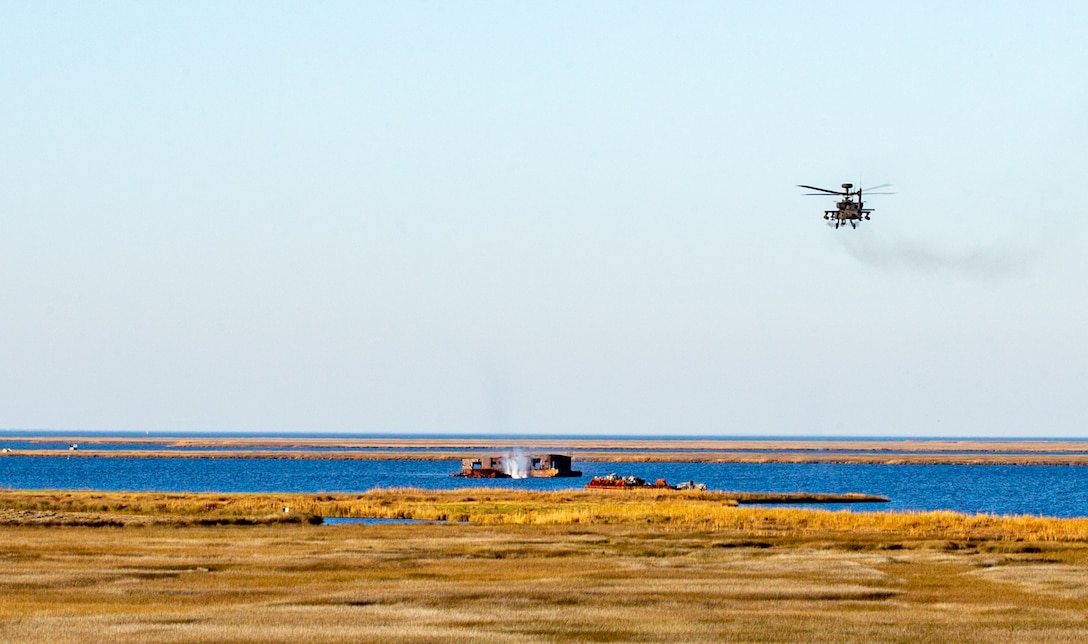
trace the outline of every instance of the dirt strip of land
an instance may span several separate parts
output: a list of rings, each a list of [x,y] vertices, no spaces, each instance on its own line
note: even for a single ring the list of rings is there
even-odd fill
[[[37,443],[68,443],[82,446],[127,444],[138,445],[160,445],[166,448],[251,449],[315,449],[352,450],[358,449],[407,450],[430,449],[447,451],[521,449],[558,449],[581,452],[604,450],[671,452],[708,451],[717,452],[829,452],[860,451],[876,453],[930,453],[953,452],[1032,453],[1072,453],[1088,455],[1088,441],[1047,440],[907,439],[902,440],[738,439],[691,438],[681,439],[581,439],[540,437],[529,439],[474,437],[379,438],[277,437],[154,437],[97,436],[92,434],[58,435],[0,438],[0,446],[9,441]]]
[[[629,463],[746,463],[754,464],[775,463],[877,464],[892,465],[921,464],[978,465],[1088,465],[1088,453],[955,453],[939,452],[893,453],[876,452],[866,453],[802,452],[776,451],[765,452],[657,451],[598,451],[564,450],[580,462]],[[21,449],[2,454],[0,457],[111,458],[191,458],[360,460],[457,461],[463,458],[478,456],[479,452],[455,450],[400,451],[396,450],[368,451],[318,451],[299,449],[235,449],[229,450],[199,449],[94,449],[90,447],[72,451],[51,449]]]

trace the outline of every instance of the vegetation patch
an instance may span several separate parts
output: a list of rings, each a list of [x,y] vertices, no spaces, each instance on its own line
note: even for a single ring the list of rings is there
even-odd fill
[[[35,642],[129,641],[226,642],[279,641],[451,641],[486,638],[490,641],[952,641],[999,642],[1031,640],[1084,641],[1088,635],[1088,543],[1047,541],[1036,554],[1014,540],[916,540],[899,535],[826,532],[814,537],[789,531],[789,516],[771,515],[780,531],[756,537],[739,531],[679,530],[673,524],[397,524],[316,526],[305,523],[149,523],[111,530],[85,526],[0,526],[4,571],[0,579],[0,640]],[[1011,552],[984,551],[988,545],[1009,545]],[[127,510],[141,506],[141,499],[129,499]],[[963,544],[952,551],[936,544]]]
[[[835,535],[838,548],[859,550],[925,547],[945,550],[976,549],[982,544],[1000,543],[1005,552],[1037,552],[1047,543],[1088,542],[1088,518],[1061,519],[1032,516],[969,515],[950,512],[853,512],[847,509],[737,507],[735,498],[726,492],[637,490],[536,492],[512,490],[494,490],[482,495],[479,490],[453,490],[445,491],[382,489],[360,494],[191,494],[136,492],[0,491],[0,525],[57,525],[115,527],[161,523],[202,526],[320,524],[323,517],[401,519],[494,525],[554,526],[639,525],[658,531],[682,533],[735,534],[741,538],[765,543],[768,537],[802,538],[811,541]]]

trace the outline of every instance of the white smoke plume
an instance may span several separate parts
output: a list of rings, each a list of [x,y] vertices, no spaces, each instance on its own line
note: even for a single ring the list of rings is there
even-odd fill
[[[529,478],[530,466],[530,457],[519,450],[516,450],[512,453],[504,453],[502,459],[503,471],[513,479],[520,479]]]
[[[841,246],[855,259],[865,265],[886,270],[909,270],[936,273],[955,273],[979,279],[994,280],[1010,278],[1025,274],[1039,255],[1038,250],[1010,245],[998,245],[982,246],[955,251],[938,248],[920,240],[904,240],[878,241],[871,238],[848,234],[837,236]]]

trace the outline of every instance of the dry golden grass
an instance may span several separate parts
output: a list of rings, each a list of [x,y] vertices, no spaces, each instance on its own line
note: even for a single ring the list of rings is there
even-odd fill
[[[175,642],[317,642],[362,641],[426,642],[486,639],[490,642],[559,641],[841,641],[934,642],[1083,641],[1088,635],[1088,552],[1083,544],[930,541],[903,539],[903,535],[784,535],[755,537],[743,531],[667,531],[656,525],[555,526],[426,524],[313,526],[179,527],[164,525],[117,528],[57,527],[0,527],[0,640],[34,642],[136,641]]]
[[[416,448],[462,450],[553,449],[558,446],[581,452],[586,450],[661,451],[738,451],[761,452],[774,450],[805,451],[937,452],[959,451],[1022,453],[1038,452],[1059,453],[1088,453],[1088,446],[1082,441],[1040,440],[998,440],[976,439],[831,440],[811,439],[784,440],[695,438],[667,439],[586,439],[552,438],[517,439],[477,437],[375,438],[355,437],[197,437],[175,438],[97,435],[93,434],[44,435],[9,438],[18,442],[78,444],[83,448],[104,444],[134,444],[194,448],[297,448],[348,449],[375,448],[386,450]]]
[[[20,449],[5,457],[34,456],[106,457],[328,459],[375,460],[457,460],[486,451],[500,451],[515,448],[531,450],[560,450],[570,452],[580,461],[619,462],[810,463],[959,464],[1088,465],[1088,444],[1075,441],[923,440],[870,441],[682,439],[658,440],[560,439],[417,438],[197,437],[186,438],[118,437],[88,435],[42,436],[11,439],[31,443],[79,443],[80,451],[49,449]],[[97,449],[103,445],[138,444],[140,449]]]
[[[61,491],[0,491],[0,524],[30,523],[54,517],[45,523],[71,523],[71,517],[92,517],[106,524],[155,520],[185,523],[289,522],[306,521],[310,516],[408,519],[431,521],[469,522],[482,525],[640,525],[675,531],[739,531],[752,536],[872,535],[900,537],[909,539],[1068,542],[1088,541],[1088,518],[1064,519],[1024,516],[967,515],[950,512],[904,513],[736,507],[735,494],[720,492],[640,490],[538,492],[476,489],[441,491],[406,489],[402,490],[376,490],[362,494],[199,494]]]
[[[889,453],[885,450],[861,453],[769,451],[717,451],[713,452],[667,451],[647,452],[632,450],[621,452],[578,451],[573,455],[581,462],[634,463],[668,462],[675,463],[740,463],[755,464],[778,463],[801,464],[821,463],[828,464],[876,464],[893,465],[916,464],[973,465],[1043,465],[1088,466],[1088,453],[1039,454],[1035,453],[1003,453],[965,454],[934,452]],[[157,449],[119,450],[97,450],[86,448],[73,452],[50,449],[28,449],[2,456],[16,459],[23,456],[81,458],[229,458],[319,460],[352,460],[356,461],[387,460],[419,461],[426,460],[451,461],[451,469],[457,469],[459,459],[478,455],[478,451],[468,449],[444,451],[355,451],[269,450],[255,447],[251,449],[225,450],[205,449],[184,451]]]

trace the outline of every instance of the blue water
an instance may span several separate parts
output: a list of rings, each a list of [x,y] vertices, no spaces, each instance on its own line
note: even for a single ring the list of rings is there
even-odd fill
[[[0,430],[0,446],[18,451],[37,450],[68,451],[71,440],[76,440],[82,449],[100,451],[162,451],[182,453],[212,450],[224,452],[261,450],[269,452],[296,451],[320,453],[333,451],[386,452],[421,452],[448,451],[450,447],[412,446],[385,447],[332,445],[326,446],[258,445],[250,444],[228,445],[205,445],[173,444],[161,441],[207,438],[274,439],[330,439],[340,441],[376,439],[453,439],[522,440],[527,439],[556,441],[550,445],[538,441],[533,451],[567,453],[570,449],[570,440],[603,440],[620,442],[616,447],[594,447],[591,451],[620,453],[631,449],[622,445],[623,441],[640,441],[638,451],[663,453],[680,451],[711,454],[718,452],[785,452],[839,454],[867,454],[877,450],[842,448],[823,446],[815,448],[774,447],[776,441],[817,440],[833,445],[837,442],[864,441],[894,443],[909,437],[781,436],[647,436],[579,435],[520,436],[500,434],[481,436],[477,435],[391,434],[265,433],[161,432],[78,432],[79,438],[72,438],[72,432],[48,432],[37,430]],[[643,443],[667,440],[752,440],[769,441],[772,445],[746,449],[731,447],[727,449],[704,448],[652,447]],[[1084,449],[1055,452],[1044,451],[1028,452],[1016,449],[1015,444],[1020,441],[1049,440],[1044,438],[1000,438],[1007,444],[998,452],[1005,455],[1050,455],[1088,453],[1088,439],[1062,438],[1062,442],[1084,442]],[[958,449],[941,451],[946,454],[965,455],[995,453],[989,450]],[[914,454],[917,450],[889,447],[878,450],[881,455]],[[152,439],[156,442],[103,442],[100,438]],[[979,440],[975,438],[942,437],[938,440]],[[931,440],[926,438],[910,437],[914,440]],[[58,440],[49,440],[50,436],[56,436]]]
[[[1003,437],[981,436],[918,435],[902,436],[877,435],[837,436],[797,434],[766,435],[744,434],[697,434],[653,435],[591,434],[544,434],[536,435],[493,433],[383,433],[275,432],[125,431],[0,429],[0,438],[32,437],[43,438],[51,436],[65,437],[80,436],[85,438],[102,437],[120,437],[165,439],[204,438],[347,439],[477,439],[502,440],[546,439],[562,442],[575,439],[656,441],[681,440],[812,440],[839,442],[860,441],[891,442],[905,440],[940,440],[944,441],[969,440],[1029,441],[1058,440],[1065,442],[1088,442],[1088,438],[1036,436]]]
[[[377,518],[335,517],[323,517],[322,525],[348,525],[352,524],[367,525],[384,525],[403,524],[450,523],[446,521],[433,521],[413,519]]]
[[[361,492],[376,488],[410,487],[427,489],[494,488],[545,490],[581,489],[590,477],[613,472],[637,475],[648,480],[663,478],[672,483],[691,480],[708,484],[709,489],[762,492],[859,492],[890,497],[891,503],[830,506],[838,509],[849,507],[855,511],[898,510],[940,510],[1007,515],[1024,514],[1061,517],[1088,516],[1088,466],[760,464],[649,463],[625,464],[578,461],[574,464],[586,476],[572,479],[462,479],[448,476],[461,467],[456,461],[151,458],[124,458],[0,456],[0,489],[83,489],[109,491],[242,492]]]
[[[251,444],[233,445],[205,445],[175,444],[152,442],[98,442],[84,438],[78,443],[79,449],[100,451],[157,452],[245,452],[257,449],[266,452],[347,452],[351,451],[379,453],[384,452],[428,452],[451,451],[451,447],[415,446],[349,446],[339,445],[329,446],[255,445]],[[674,453],[679,451],[704,454],[757,452],[762,453],[786,452],[790,453],[853,454],[872,454],[877,450],[865,449],[822,447],[816,448],[763,446],[756,448],[744,448],[730,447],[726,449],[675,447],[647,447],[639,445],[638,451],[652,453]],[[71,443],[62,441],[23,440],[6,437],[0,432],[0,446],[18,451],[27,450],[48,450],[62,452],[68,451]],[[1011,448],[998,451],[990,450],[955,449],[941,450],[941,454],[968,455],[999,453],[1005,455],[1063,455],[1088,453],[1088,442],[1082,450],[1046,451],[1024,451]],[[565,453],[570,451],[570,443],[558,442],[552,445],[538,444],[533,447],[533,452],[548,452]],[[877,453],[890,456],[919,453],[917,449],[882,448]],[[632,449],[624,446],[608,447],[590,447],[593,452],[612,453],[622,453]]]

